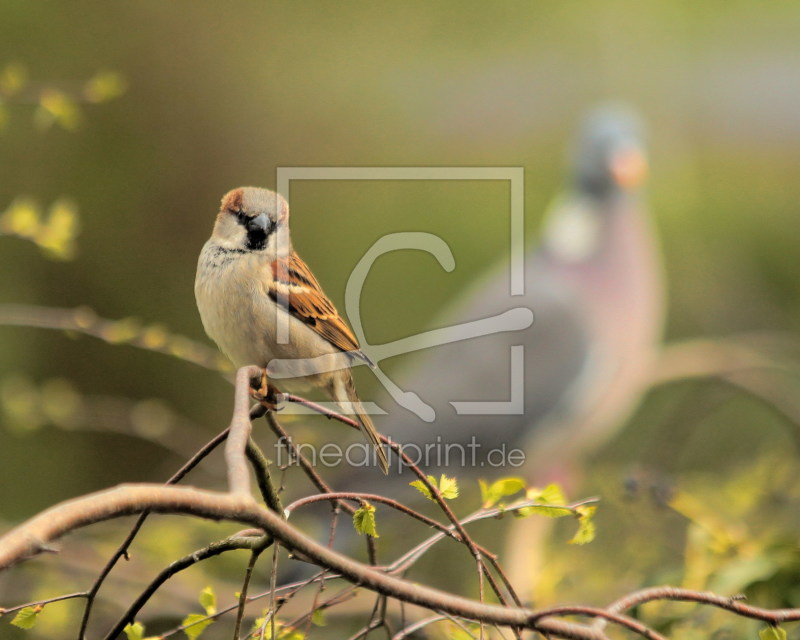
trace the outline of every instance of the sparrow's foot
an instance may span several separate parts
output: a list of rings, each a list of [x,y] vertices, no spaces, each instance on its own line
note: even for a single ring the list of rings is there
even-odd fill
[[[278,398],[280,391],[268,382],[266,369],[264,369],[260,377],[252,379],[250,393],[251,397],[264,407],[271,411],[279,412],[278,403]]]

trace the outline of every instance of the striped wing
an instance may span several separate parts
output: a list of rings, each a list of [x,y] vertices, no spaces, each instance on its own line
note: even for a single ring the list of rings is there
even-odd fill
[[[373,364],[366,355],[361,352],[358,341],[332,303],[325,295],[316,279],[308,267],[294,251],[289,257],[276,260],[271,265],[273,277],[268,293],[275,302],[288,310],[291,315],[301,321],[340,350],[351,353],[370,364]]]

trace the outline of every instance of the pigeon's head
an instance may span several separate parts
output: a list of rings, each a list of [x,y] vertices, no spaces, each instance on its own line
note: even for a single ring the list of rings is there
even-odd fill
[[[634,191],[644,183],[647,175],[647,161],[643,138],[643,125],[632,110],[619,106],[607,106],[592,111],[586,119],[573,151],[573,178],[577,190],[592,197],[606,197],[617,193]]]

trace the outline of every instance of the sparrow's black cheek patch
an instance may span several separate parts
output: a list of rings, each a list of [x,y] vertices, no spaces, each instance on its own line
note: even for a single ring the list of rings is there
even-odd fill
[[[248,230],[246,244],[247,249],[252,250],[262,250],[266,245],[267,234],[264,230],[258,229],[251,229],[253,230]]]

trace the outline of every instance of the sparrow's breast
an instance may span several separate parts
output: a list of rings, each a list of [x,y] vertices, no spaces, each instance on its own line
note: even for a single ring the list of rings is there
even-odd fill
[[[236,367],[251,365],[265,367],[271,363],[270,372],[280,379],[307,378],[306,382],[316,385],[323,384],[329,372],[349,365],[348,357],[272,300],[268,294],[272,273],[268,262],[262,255],[222,248],[208,241],[199,258],[195,287],[195,294],[203,326],[208,334]]]
[[[274,314],[264,313],[257,301],[258,292],[257,279],[259,271],[257,257],[247,252],[222,248],[208,241],[200,255],[195,284],[195,295],[203,326],[206,332],[237,367],[253,364],[264,367],[272,355],[268,350],[264,333],[270,333],[270,324],[275,325]]]

